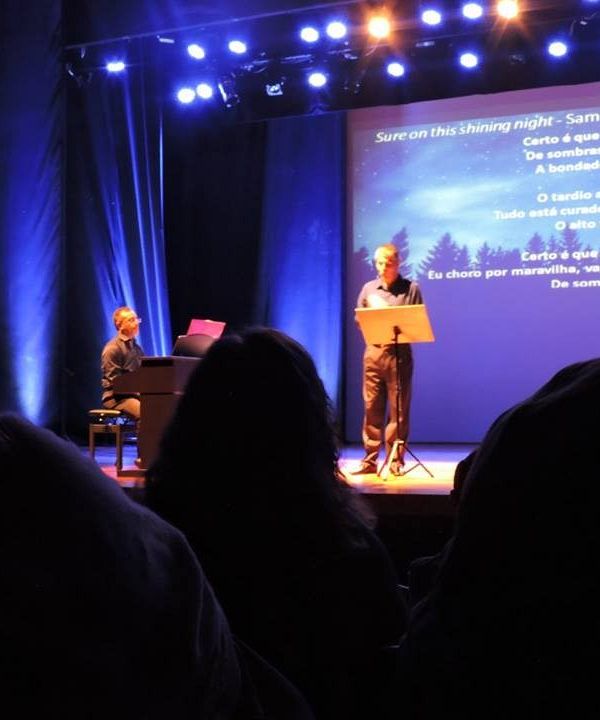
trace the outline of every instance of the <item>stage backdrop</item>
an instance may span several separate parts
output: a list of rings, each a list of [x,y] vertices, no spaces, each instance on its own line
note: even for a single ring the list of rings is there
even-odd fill
[[[347,261],[347,370],[346,423],[348,439],[359,439],[362,416],[361,381],[362,338],[353,321],[353,310],[361,284],[374,275],[370,259],[377,244],[395,242],[402,252],[403,274],[420,282],[434,330],[435,343],[414,346],[416,363],[411,435],[412,441],[477,442],[498,413],[530,394],[564,365],[600,355],[600,84],[587,84],[460,98],[401,106],[354,111],[349,117],[349,233]]]

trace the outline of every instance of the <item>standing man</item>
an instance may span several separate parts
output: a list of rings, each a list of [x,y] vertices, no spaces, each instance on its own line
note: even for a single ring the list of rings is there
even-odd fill
[[[383,443],[384,429],[386,446],[388,453],[395,439],[406,442],[408,436],[413,364],[411,346],[406,343],[396,345],[367,345],[364,355],[363,396],[365,410],[362,433],[365,454],[359,468],[351,474],[376,473],[379,452]],[[378,278],[364,284],[357,301],[357,307],[369,307],[374,308],[424,303],[418,284],[402,277],[399,272],[400,262],[397,248],[392,243],[379,246],[374,252],[374,264]],[[392,471],[399,474],[404,461],[402,455],[392,467]],[[397,381],[399,385],[399,405],[397,408]],[[386,400],[389,414],[386,422]],[[396,356],[396,348],[398,353],[398,367]]]
[[[102,380],[102,404],[104,408],[120,410],[139,422],[140,416],[140,400],[138,395],[115,395],[113,388],[115,378],[125,373],[140,369],[141,359],[144,354],[142,349],[137,343],[135,339],[139,332],[139,327],[141,320],[131,308],[124,306],[116,309],[113,314],[113,321],[118,334],[104,345],[101,358]]]

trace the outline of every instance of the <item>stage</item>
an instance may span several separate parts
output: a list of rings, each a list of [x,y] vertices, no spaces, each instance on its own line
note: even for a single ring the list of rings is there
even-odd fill
[[[340,467],[349,485],[362,495],[372,497],[376,507],[381,508],[391,505],[385,498],[394,498],[393,506],[418,509],[426,513],[428,508],[435,512],[452,513],[453,509],[449,496],[453,486],[453,477],[457,463],[471,452],[475,445],[441,444],[416,444],[408,447],[414,456],[407,452],[404,474],[399,476],[389,475],[386,479],[375,474],[352,475],[352,471],[359,467],[363,449],[358,445],[348,445],[343,447],[340,454]],[[126,490],[144,490],[144,475],[133,465],[136,454],[134,445],[126,443],[124,449],[124,474],[117,474],[114,462],[114,446],[100,445],[96,451],[96,461],[105,474],[117,482]],[[82,452],[87,452],[87,448],[82,448]]]
[[[407,570],[412,559],[439,552],[452,534],[456,506],[450,496],[453,485],[453,476],[457,463],[471,452],[475,446],[470,444],[416,444],[409,447],[421,464],[415,467],[417,461],[407,454],[406,474],[398,477],[391,475],[385,480],[375,474],[356,476],[350,473],[360,465],[362,447],[358,445],[343,446],[340,456],[340,466],[350,486],[358,492],[379,536],[388,549],[396,567],[400,582],[406,584],[408,580]],[[127,443],[124,448],[124,472],[138,475],[116,475],[114,446],[98,445],[96,452],[96,461],[105,474],[120,485],[129,497],[143,504],[145,499],[145,478],[134,465],[136,454],[135,445]],[[227,481],[227,476],[208,479],[220,482]],[[87,454],[87,447],[81,447],[82,453]]]

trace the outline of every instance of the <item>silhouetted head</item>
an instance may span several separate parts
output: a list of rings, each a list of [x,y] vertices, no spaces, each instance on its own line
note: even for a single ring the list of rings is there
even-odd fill
[[[459,502],[468,473],[474,462],[476,456],[477,450],[473,450],[465,457],[459,461],[455,469],[453,480],[453,488],[450,494],[451,499],[457,505]]]
[[[148,476],[148,498],[153,507],[184,529],[200,512],[213,513],[227,508],[228,513],[244,513],[249,503],[260,504],[264,516],[283,517],[291,507],[310,505],[338,513],[347,501],[347,489],[341,482],[337,465],[338,451],[330,402],[311,357],[301,345],[284,333],[270,329],[256,328],[239,335],[224,337],[215,342],[192,376],[174,417],[163,438],[159,456]]]
[[[0,413],[0,591],[3,619],[0,648],[3,697],[27,718],[47,714],[68,717],[105,718],[117,707],[131,717],[155,718],[176,717],[227,718],[232,713],[240,687],[240,673],[228,624],[196,559],[181,533],[131,499],[75,446],[17,416]]]

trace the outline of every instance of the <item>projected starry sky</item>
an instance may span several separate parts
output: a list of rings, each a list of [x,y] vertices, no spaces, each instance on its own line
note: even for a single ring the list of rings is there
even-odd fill
[[[366,247],[370,251],[379,243],[389,241],[403,227],[407,228],[413,263],[423,260],[430,248],[444,233],[450,233],[455,242],[473,252],[485,242],[492,247],[522,248],[536,231],[546,240],[560,232],[565,223],[584,218],[593,223],[595,214],[581,214],[577,208],[600,206],[596,193],[600,150],[600,113],[598,107],[580,110],[546,112],[537,116],[543,126],[530,130],[519,127],[533,116],[520,114],[404,127],[374,128],[357,133],[354,142],[354,248]],[[597,245],[597,229],[579,227],[582,242]]]

